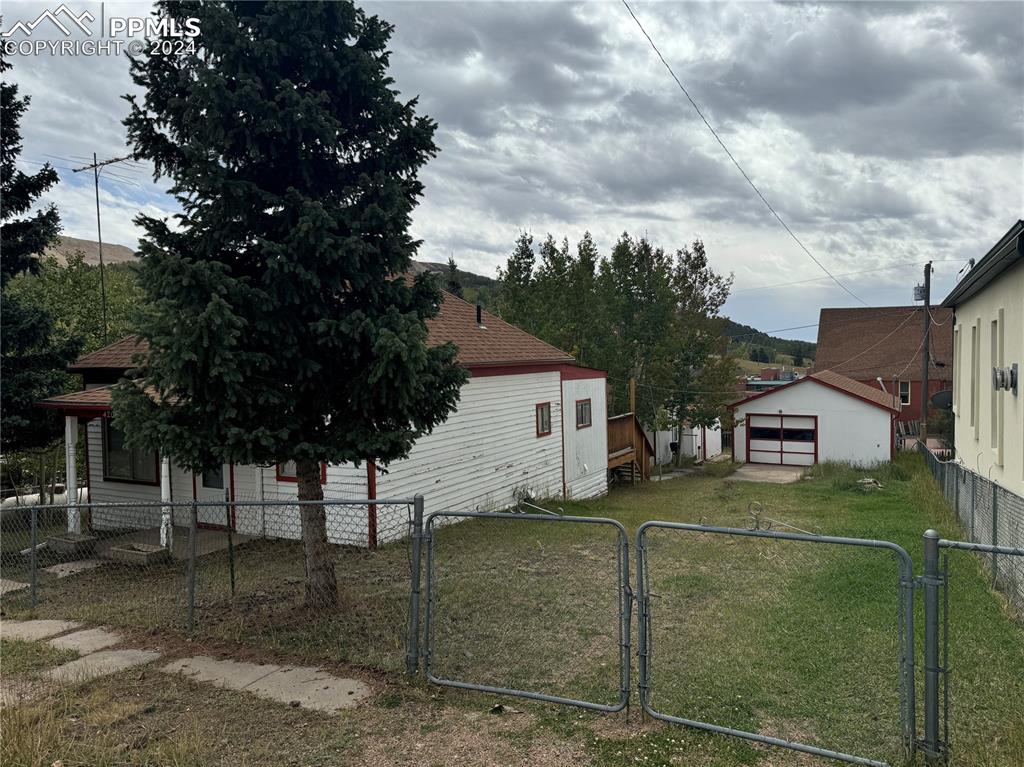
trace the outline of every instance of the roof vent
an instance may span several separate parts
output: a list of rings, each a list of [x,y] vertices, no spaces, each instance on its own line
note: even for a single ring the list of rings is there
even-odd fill
[[[486,329],[486,327],[483,323],[482,314],[482,306],[478,303],[476,306],[476,323],[480,329]]]

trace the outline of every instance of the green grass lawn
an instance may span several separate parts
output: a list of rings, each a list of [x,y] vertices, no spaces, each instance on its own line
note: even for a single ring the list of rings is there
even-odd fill
[[[651,535],[652,702],[659,711],[897,762],[900,757],[896,630],[896,566],[892,554],[871,550],[655,530]],[[611,529],[545,522],[476,520],[439,528],[435,533],[433,669],[439,676],[611,703],[618,689],[616,539]],[[215,641],[305,662],[339,662],[395,673],[402,668],[408,569],[408,546],[399,543],[374,552],[339,550],[337,570],[343,596],[338,612],[312,617],[301,609],[302,554],[296,543],[258,542],[237,549],[237,595],[229,597],[226,555],[205,557],[200,568],[196,642]],[[908,550],[920,575],[922,531],[935,526],[947,538],[963,537],[918,455],[907,455],[872,474],[884,488],[865,492],[855,482],[865,474],[836,466],[815,467],[812,478],[788,486],[724,481],[729,464],[709,464],[703,471],[678,479],[615,490],[605,498],[564,504],[566,513],[616,518],[633,534],[639,524],[650,519],[746,527],[750,503],[762,503],[765,516],[816,533],[893,541]],[[951,733],[956,764],[984,767],[1024,764],[1024,624],[990,588],[976,556],[955,554],[950,595],[952,688]],[[637,725],[636,697],[630,719],[587,714],[575,709],[510,701],[529,713],[531,724],[514,732],[524,750],[554,740],[574,743],[582,750],[575,761],[599,765],[667,764],[714,765],[821,763],[723,737],[679,727]],[[100,569],[44,586],[36,614],[180,633],[182,619],[180,575],[140,570],[113,580]],[[491,704],[479,694],[429,688],[445,705],[472,711]],[[395,707],[417,717],[421,704],[398,700]],[[918,598],[918,648],[922,623]]]

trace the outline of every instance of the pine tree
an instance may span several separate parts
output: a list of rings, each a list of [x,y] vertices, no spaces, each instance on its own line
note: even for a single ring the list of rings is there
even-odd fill
[[[433,120],[416,114],[416,100],[402,101],[388,76],[390,24],[350,3],[159,3],[154,14],[181,24],[188,15],[199,18],[203,47],[193,55],[142,57],[131,62],[132,78],[145,92],[143,102],[132,96],[127,126],[135,157],[152,160],[158,174],[170,177],[181,209],[176,227],[143,214],[136,221],[145,229],[139,277],[146,303],[139,329],[152,348],[133,381],[123,381],[115,392],[115,418],[132,445],[161,451],[195,473],[226,462],[266,464],[295,460],[300,500],[315,501],[300,512],[306,567],[306,604],[316,608],[337,603],[337,581],[328,548],[320,464],[374,460],[383,465],[406,456],[417,438],[441,423],[454,407],[467,373],[456,364],[453,345],[428,347],[425,320],[436,315],[442,297],[432,277],[405,278],[419,243],[409,236],[410,217],[422,189],[416,173],[436,152]]]
[[[19,98],[17,86],[5,79],[0,85],[0,241],[0,283],[3,293],[0,303],[0,344],[3,379],[0,388],[0,444],[4,451],[44,448],[62,433],[59,416],[33,408],[33,402],[63,392],[68,380],[63,368],[77,356],[81,344],[76,340],[53,341],[53,318],[39,305],[12,293],[6,288],[16,275],[33,275],[39,272],[39,257],[47,246],[56,239],[60,226],[58,211],[52,203],[30,214],[38,199],[58,182],[57,172],[47,164],[31,176],[18,169],[16,164],[22,150],[20,124],[30,102],[29,96]],[[7,72],[12,66],[0,57],[0,72]]]
[[[450,257],[447,264],[448,270],[446,288],[449,292],[458,297],[463,298],[463,289],[458,274],[458,268],[453,257]]]

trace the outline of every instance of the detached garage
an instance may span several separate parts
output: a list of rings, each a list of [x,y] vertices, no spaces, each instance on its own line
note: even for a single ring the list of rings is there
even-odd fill
[[[894,418],[899,412],[899,406],[890,394],[830,371],[821,371],[764,393],[758,394],[731,405],[735,421],[733,445],[735,460],[749,463],[808,466],[829,460],[865,464],[889,461],[894,451]]]

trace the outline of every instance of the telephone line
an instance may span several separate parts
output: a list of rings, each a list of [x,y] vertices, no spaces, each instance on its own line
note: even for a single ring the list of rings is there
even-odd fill
[[[794,241],[819,268],[837,285],[854,299],[865,306],[870,306],[839,280],[801,241],[756,185],[734,156],[670,66],[626,0],[621,1],[660,60],[698,115],[751,188]]]

